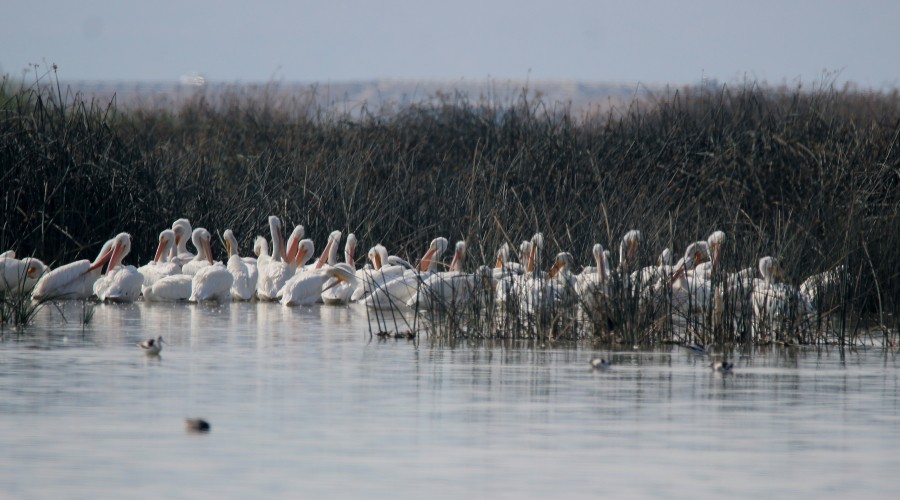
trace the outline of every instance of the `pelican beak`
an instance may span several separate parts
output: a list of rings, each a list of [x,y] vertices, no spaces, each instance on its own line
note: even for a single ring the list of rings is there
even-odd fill
[[[679,279],[684,276],[685,272],[685,265],[683,260],[680,261],[676,266],[672,275],[669,280],[669,284]]]
[[[284,262],[291,263],[296,261],[297,254],[299,250],[299,243],[295,238],[289,241],[288,246],[284,255]]]
[[[495,260],[495,265],[494,267],[498,269],[503,267],[503,259],[501,255],[498,255],[496,261]]]
[[[354,254],[354,250],[351,248],[345,251],[345,255],[347,263],[352,267],[355,267]]]
[[[159,243],[153,259],[154,262],[158,262],[159,260],[162,256],[165,245],[165,241],[163,238]],[[176,239],[177,241],[177,236]]]
[[[231,244],[229,240],[227,238],[225,241],[226,253],[226,254],[229,258],[231,255]]]
[[[331,249],[335,241],[329,238],[325,248],[319,258],[315,266],[315,269],[320,269],[326,262]]]
[[[26,273],[28,277],[32,278],[34,274],[37,270],[38,269],[34,266],[29,266]]]
[[[527,272],[533,272],[535,267],[536,245],[532,245],[529,254],[528,260],[528,264],[526,267]]]
[[[451,262],[450,269],[451,270],[455,270],[458,262],[459,260],[460,252],[456,251],[455,253],[454,251],[454,256]]]
[[[548,272],[548,276],[551,278],[555,277],[558,273],[564,266],[564,262],[560,259],[556,259],[556,260]]]
[[[298,246],[294,254],[294,257],[292,261],[290,261],[298,265],[303,262],[306,256],[307,251],[307,247]]]
[[[720,244],[716,244],[713,249],[712,260],[712,266],[713,270],[717,269],[718,259],[719,261],[720,248]]]
[[[209,240],[207,239],[203,239],[203,244],[205,251],[206,256],[209,263],[210,264],[214,263],[213,262],[212,254]]]
[[[110,258],[112,254],[113,249],[111,246],[107,251],[100,255],[91,265],[86,272],[90,272],[102,267],[104,263],[106,263]]]
[[[382,266],[381,255],[377,252],[376,251],[373,259],[373,263],[375,270],[380,270]]]
[[[435,245],[431,245],[426,253],[425,253],[420,262],[419,269],[421,271],[427,271],[431,264],[432,259],[437,249]]]
[[[115,267],[119,264],[119,260],[123,257],[121,256],[123,248],[120,244],[114,244],[112,253],[108,261],[106,272],[108,273]]]

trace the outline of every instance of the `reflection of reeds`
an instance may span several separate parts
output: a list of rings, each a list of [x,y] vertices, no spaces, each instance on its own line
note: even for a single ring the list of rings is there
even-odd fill
[[[120,112],[113,103],[88,102],[54,84],[15,89],[7,80],[0,89],[0,182],[4,187],[0,246],[59,262],[71,261],[123,229],[133,234],[135,261],[148,261],[158,231],[183,215],[208,228],[231,228],[248,244],[271,212],[283,215],[288,224],[301,223],[320,241],[335,227],[354,232],[362,242],[390,244],[396,254],[409,255],[436,235],[467,239],[472,265],[491,262],[496,247],[543,230],[549,249],[567,250],[584,262],[594,241],[611,248],[628,228],[643,231],[639,262],[648,265],[662,247],[681,248],[719,228],[728,234],[721,263],[727,271],[753,266],[761,255],[778,255],[792,283],[843,263],[849,275],[837,302],[816,306],[832,313],[801,336],[804,341],[818,340],[816,331],[839,324],[844,340],[857,337],[873,323],[890,337],[899,335],[900,273],[896,250],[900,241],[900,110],[897,93],[873,93],[825,88],[809,92],[748,86],[715,90],[691,88],[656,96],[607,113],[577,115],[564,106],[539,101],[526,92],[502,106],[456,94],[409,106],[388,117],[364,108],[354,115],[337,113],[307,95],[280,102],[264,90],[207,96],[201,91],[180,108],[151,107]],[[734,298],[726,295],[720,308],[706,307],[706,318],[658,315],[621,290],[613,290],[606,313],[591,319],[556,311],[537,322],[525,322],[517,311],[491,310],[474,316],[481,335],[554,337],[586,322],[595,334],[626,343],[649,341],[683,323],[693,338],[746,338],[751,323]]]

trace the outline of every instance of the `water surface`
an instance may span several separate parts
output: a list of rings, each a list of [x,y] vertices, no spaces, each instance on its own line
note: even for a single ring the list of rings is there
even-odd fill
[[[352,497],[379,498],[709,496],[780,497],[895,497],[900,463],[900,400],[897,356],[879,349],[776,348],[735,354],[735,373],[724,376],[710,372],[708,359],[678,347],[610,352],[585,345],[465,344],[447,347],[422,339],[418,341],[370,339],[364,310],[358,307],[283,307],[277,304],[177,305],[159,304],[99,305],[89,325],[82,326],[80,303],[45,309],[25,334],[5,333],[0,349],[0,482],[11,497]],[[146,357],[134,343],[160,334],[169,342],[160,357]],[[181,423],[186,416],[203,416],[213,424],[210,434],[188,434]],[[613,359],[612,369],[591,371],[586,363],[594,354]]]

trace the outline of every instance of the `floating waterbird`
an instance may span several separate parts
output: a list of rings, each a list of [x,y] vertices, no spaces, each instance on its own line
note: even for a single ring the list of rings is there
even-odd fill
[[[140,347],[145,350],[145,354],[152,356],[157,355],[161,352],[162,348],[162,344],[165,343],[161,335],[155,339],[151,338],[143,341],[137,344]]]
[[[589,359],[589,363],[592,369],[607,369],[612,364],[605,359],[597,357]]]
[[[713,371],[721,373],[731,373],[734,365],[726,360],[723,360],[718,362],[714,362],[710,365]]]
[[[207,421],[202,418],[184,418],[185,429],[189,432],[200,433],[205,433],[211,431],[211,426],[208,421]]]

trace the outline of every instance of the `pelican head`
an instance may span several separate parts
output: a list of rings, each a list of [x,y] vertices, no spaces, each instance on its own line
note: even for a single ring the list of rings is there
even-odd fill
[[[628,269],[629,265],[634,262],[642,236],[639,230],[630,230],[624,236],[620,244],[620,267],[623,269]]]
[[[355,266],[354,256],[357,243],[357,239],[353,233],[349,233],[347,237],[344,250],[345,260],[346,263],[353,267]]]
[[[321,268],[326,262],[331,266],[337,265],[337,246],[342,236],[341,231],[335,230],[329,236],[325,248],[316,264],[317,269]]]
[[[176,237],[176,233],[171,229],[165,229],[159,235],[159,240],[158,247],[154,255],[153,261],[156,262],[165,261],[168,257],[175,247]]]
[[[198,249],[198,257],[207,260],[211,265],[213,261],[210,244],[211,234],[203,227],[194,229],[191,239],[193,244]]]
[[[282,224],[280,219],[274,215],[269,215],[268,220],[272,243],[272,259],[275,261],[289,260],[287,255],[283,238]]]
[[[175,221],[172,226],[175,236],[175,245],[171,251],[171,256],[177,256],[178,252],[187,252],[187,247],[186,247],[188,239],[192,237],[192,227],[188,219],[183,218]]]
[[[298,267],[306,264],[314,254],[315,249],[313,241],[309,239],[302,239],[297,245],[297,250],[293,260],[293,263]]]
[[[509,260],[509,244],[505,241],[498,250],[497,254],[497,258],[495,264],[495,268],[502,268]]]
[[[760,258],[758,266],[759,271],[765,282],[774,283],[778,277],[778,279],[784,279],[784,274],[782,269],[776,258],[769,256]]]
[[[721,248],[725,241],[727,235],[722,231],[718,230],[715,231],[708,237],[707,242],[711,252],[712,265],[714,270],[717,268],[718,262],[721,252]]]
[[[673,253],[667,246],[660,255],[658,265],[659,267],[666,266],[670,266],[672,263]]]
[[[223,238],[226,249],[226,253],[229,258],[234,255],[238,255],[238,243],[236,237],[231,229],[226,229],[223,234]]]
[[[379,270],[388,263],[388,253],[385,247],[380,244],[378,244],[370,249],[368,256],[371,263],[375,270]]]
[[[448,240],[444,237],[440,237],[435,239],[430,243],[429,248],[423,256],[418,267],[420,271],[435,271],[436,263],[446,250],[449,244]]]
[[[131,236],[127,233],[122,232],[118,234],[113,240],[111,255],[108,262],[106,273],[120,265],[125,256],[129,255],[131,248]]]
[[[574,264],[574,258],[569,252],[559,252],[555,258],[553,264],[548,273],[549,278],[553,278],[562,271],[569,271]]]
[[[253,248],[254,254],[258,257],[265,256],[269,256],[269,248],[267,240],[262,236],[257,236],[254,240],[254,244]]]
[[[284,251],[284,261],[289,263],[296,262],[296,256],[298,249],[299,242],[305,237],[305,227],[297,224],[288,238],[286,247],[282,245],[281,249]]]
[[[595,261],[598,274],[601,282],[605,282],[610,272],[608,258],[608,251],[604,250],[601,244],[597,243],[592,247],[592,255]]]
[[[449,270],[461,272],[463,267],[466,251],[466,243],[463,241],[458,241],[455,246],[454,254]]]
[[[30,257],[25,257],[22,261],[26,267],[25,275],[27,280],[37,280],[47,270],[47,266],[43,262],[38,259]]]

